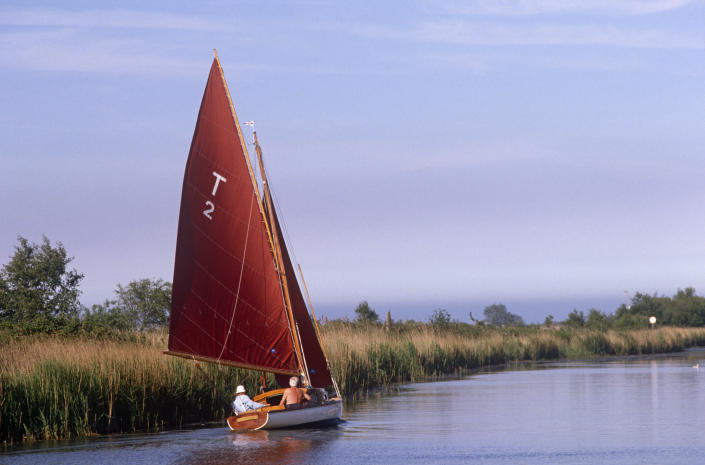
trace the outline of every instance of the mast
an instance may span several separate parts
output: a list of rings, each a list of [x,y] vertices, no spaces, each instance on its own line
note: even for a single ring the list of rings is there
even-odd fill
[[[271,207],[272,229],[279,239],[279,246],[281,265],[287,278],[287,289],[298,337],[304,357],[304,367],[307,371],[310,385],[314,387],[325,387],[335,384],[331,374],[329,365],[323,352],[300,286],[298,282],[295,269],[292,262],[274,204],[272,203]],[[279,375],[277,379],[280,384],[287,384]],[[271,188],[269,192],[271,197]]]
[[[301,341],[298,326],[295,321],[293,313],[286,272],[283,262],[281,247],[280,242],[281,239],[273,228],[275,224],[274,213],[274,208],[265,170],[263,160],[262,151],[258,141],[256,131],[253,132],[255,147],[263,185],[264,199],[269,222],[271,228],[274,250],[277,263],[277,267],[281,281],[293,338],[295,350],[307,385],[311,385],[309,374]]]

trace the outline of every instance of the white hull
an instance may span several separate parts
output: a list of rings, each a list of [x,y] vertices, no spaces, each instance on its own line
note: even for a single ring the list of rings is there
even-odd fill
[[[264,425],[256,429],[275,429],[284,428],[313,423],[329,421],[340,419],[342,415],[342,401],[337,400],[324,405],[294,410],[285,410],[269,412],[267,420]]]
[[[342,400],[336,399],[329,401],[323,405],[292,410],[286,410],[281,407],[269,407],[255,411],[249,411],[228,418],[227,423],[231,430],[245,430],[276,429],[293,427],[303,425],[335,421],[340,419],[342,415]],[[268,408],[272,408],[271,412]]]

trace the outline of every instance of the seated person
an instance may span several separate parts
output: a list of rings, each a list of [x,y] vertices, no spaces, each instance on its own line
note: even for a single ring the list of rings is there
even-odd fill
[[[237,413],[242,413],[249,410],[255,410],[267,405],[259,403],[252,401],[247,394],[245,388],[241,385],[237,385],[236,392],[233,403],[232,402],[233,410]]]
[[[290,387],[285,390],[279,405],[284,405],[288,409],[294,409],[303,408],[303,399],[309,400],[311,399],[308,394],[298,387],[299,378],[295,376],[292,376],[289,381]]]
[[[320,388],[316,389],[308,389],[307,392],[312,399],[307,403],[310,405],[321,405],[325,403],[328,399],[326,391],[323,389]]]

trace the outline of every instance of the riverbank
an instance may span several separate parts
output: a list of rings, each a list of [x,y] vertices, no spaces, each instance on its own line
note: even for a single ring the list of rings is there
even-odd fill
[[[203,373],[187,360],[165,356],[166,336],[165,332],[151,332],[104,340],[88,338],[62,338],[49,336],[17,337],[4,334],[0,340],[0,441],[6,443],[44,439],[77,437],[108,433],[175,428],[187,423],[221,420],[229,413],[230,396],[237,384],[245,384],[250,393],[256,392],[260,383],[258,372],[202,364]],[[515,361],[676,352],[690,347],[705,346],[705,328],[664,328],[652,330],[610,331],[537,327],[501,328],[452,325],[401,324],[390,327],[333,322],[322,326],[322,335],[333,372],[345,396],[349,397],[373,388],[422,379],[462,373],[468,370]]]
[[[405,325],[387,330],[382,326],[358,327],[351,325],[329,324],[322,331],[331,365],[343,392],[349,395],[359,393],[371,388],[453,374],[461,374],[469,370],[516,361],[534,361],[679,352],[688,348],[705,346],[705,328],[662,328],[651,330],[598,331],[579,328],[548,328],[541,326],[530,326],[510,328],[481,327],[465,325],[438,327],[423,324]]]

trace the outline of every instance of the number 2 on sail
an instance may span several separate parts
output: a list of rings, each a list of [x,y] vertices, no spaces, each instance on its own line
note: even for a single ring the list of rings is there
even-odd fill
[[[215,196],[217,191],[218,186],[221,181],[225,183],[228,180],[223,176],[214,171],[213,174],[216,179],[215,179],[212,191],[212,196]],[[202,213],[210,220],[212,220],[211,212],[212,214],[215,210],[215,206],[212,201],[208,200],[205,204],[207,208]]]
[[[203,213],[209,220],[213,220],[212,219],[211,213],[214,211],[215,207],[213,203],[210,200],[205,202],[205,205],[209,208],[206,208],[203,212]]]

